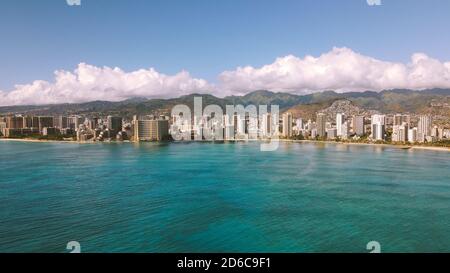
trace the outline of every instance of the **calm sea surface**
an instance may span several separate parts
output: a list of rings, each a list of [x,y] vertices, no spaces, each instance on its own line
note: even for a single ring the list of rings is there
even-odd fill
[[[0,252],[67,252],[66,245],[68,241],[79,241],[83,252],[367,252],[366,245],[369,241],[379,241],[383,252],[450,252],[450,152],[414,151],[383,147],[328,144],[281,143],[276,152],[261,152],[258,143],[238,143],[218,144],[204,143],[164,144],[85,144],[0,142]]]

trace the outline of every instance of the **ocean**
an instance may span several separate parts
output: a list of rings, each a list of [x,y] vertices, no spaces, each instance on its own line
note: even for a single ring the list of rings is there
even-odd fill
[[[68,241],[80,242],[82,252],[137,252],[141,253],[200,252],[308,252],[369,252],[366,248],[368,242],[379,242],[382,252],[450,252],[450,152],[416,150],[404,150],[387,146],[366,146],[323,143],[280,143],[279,150],[262,153],[258,142],[216,143],[107,143],[89,144],[67,143],[33,143],[0,141],[0,252],[69,252],[66,248]]]

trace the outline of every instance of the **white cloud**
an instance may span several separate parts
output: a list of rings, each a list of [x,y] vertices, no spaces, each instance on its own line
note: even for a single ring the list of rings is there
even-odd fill
[[[55,71],[55,82],[51,83],[44,81],[34,81],[33,83],[25,85],[17,85],[13,91],[9,92],[0,92],[0,105],[46,104],[59,103],[72,103],[99,100],[119,101],[134,97],[165,98],[189,94],[193,92],[210,92],[213,88],[205,80],[192,78],[188,72],[183,71],[175,75],[170,76],[159,73],[152,68],[147,70],[142,69],[134,72],[127,73],[118,68],[113,68],[105,67],[101,68],[83,63],[82,62],[74,72],[60,71]]]
[[[284,91],[298,93],[307,93],[326,90],[345,91],[381,90],[399,88],[417,89],[434,88],[450,88],[450,62],[444,63],[431,58],[424,54],[418,53],[413,55],[409,64],[382,61],[356,53],[349,48],[334,48],[333,50],[318,57],[307,56],[301,59],[291,55],[277,59],[274,63],[258,68],[250,67],[240,67],[233,71],[225,71],[220,76],[221,85],[225,90],[244,93],[249,90],[267,89],[277,91]]]
[[[62,71],[55,71],[55,82],[37,81],[30,84],[16,86],[14,91],[6,92],[0,92],[0,105],[11,105],[84,102],[95,100],[103,100],[118,101],[133,97],[165,98],[176,97],[196,92],[203,93],[210,93],[220,96],[235,94],[242,94],[252,91],[262,89],[276,91],[282,91],[301,94],[326,90],[345,91],[381,90],[399,88],[415,89],[438,88],[450,88],[450,62],[445,63],[429,57],[422,53],[415,53],[407,64],[383,61],[356,53],[349,48],[335,48],[319,57],[307,56],[300,58],[291,55],[276,59],[274,63],[258,68],[249,66],[239,67],[235,70],[221,73],[217,84],[211,84],[204,80],[191,77],[189,73],[184,71],[174,75],[167,75],[159,73],[152,68],[127,73],[118,68],[98,67],[81,63],[74,72]]]

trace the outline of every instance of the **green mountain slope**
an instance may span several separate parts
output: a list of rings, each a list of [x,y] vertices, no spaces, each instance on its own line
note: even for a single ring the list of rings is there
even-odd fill
[[[419,91],[405,90],[388,90],[380,92],[367,91],[363,92],[357,92],[337,93],[333,91],[327,91],[306,95],[297,95],[286,93],[279,93],[263,90],[255,91],[243,96],[231,96],[220,98],[210,95],[193,94],[171,99],[155,99],[135,98],[119,102],[100,101],[72,104],[62,104],[35,106],[18,106],[0,107],[0,114],[16,114],[53,115],[64,114],[109,115],[109,114],[126,116],[130,117],[135,114],[146,114],[153,113],[168,114],[174,105],[183,104],[193,107],[194,97],[200,95],[203,99],[203,105],[216,104],[221,106],[241,104],[245,106],[250,104],[259,105],[279,105],[282,111],[291,110],[298,106],[303,106],[306,112],[318,111],[322,107],[326,108],[336,101],[344,99],[351,101],[354,105],[367,110],[374,110],[385,113],[423,113],[434,112],[445,115],[448,113],[448,108],[444,105],[440,107],[431,106],[433,102],[447,102],[450,97],[450,89],[434,89]]]

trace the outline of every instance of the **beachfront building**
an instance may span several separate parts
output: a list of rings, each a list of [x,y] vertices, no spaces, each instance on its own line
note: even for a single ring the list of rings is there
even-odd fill
[[[159,141],[168,140],[169,136],[169,121],[166,119],[139,119],[135,116],[133,121],[134,127],[135,133],[134,131],[134,136],[136,141]]]
[[[79,116],[69,116],[71,117],[67,117],[67,127],[71,129],[76,131],[79,130],[80,124],[81,126],[84,122],[84,118],[83,118]]]
[[[408,130],[408,142],[413,143],[417,142],[418,141],[417,134],[417,127],[415,127]]]
[[[309,132],[311,132],[310,135],[311,138],[314,139],[318,136],[318,132],[316,128],[313,129]]]
[[[247,129],[247,127],[245,115],[243,116],[242,114],[238,114],[236,115],[237,121],[236,119],[237,125],[236,132],[236,136],[240,138],[245,138]]]
[[[23,128],[39,128],[39,118],[34,116],[24,116],[23,119]]]
[[[393,116],[393,126],[400,126],[404,124],[405,123],[410,124],[410,116],[408,115],[401,114],[397,114]]]
[[[261,138],[267,138],[271,137],[272,123],[272,118],[270,113],[266,113],[262,115],[261,120],[261,124],[260,129],[261,133]]]
[[[44,127],[42,133],[43,136],[54,136],[60,134],[60,130],[54,127]]]
[[[109,129],[113,134],[117,134],[118,132],[122,131],[122,124],[123,122],[122,117],[112,116],[108,116],[107,119],[107,129]]]
[[[223,123],[224,129],[223,127],[224,133],[224,139],[227,140],[234,140],[235,136],[234,119],[234,117],[235,116],[226,114],[227,115],[223,115]]]
[[[345,114],[343,113],[338,113],[336,116],[336,124],[337,136],[342,136],[343,134],[342,129],[343,131],[343,125],[345,121]]]
[[[392,141],[395,142],[404,142],[408,141],[409,125],[408,123],[404,122],[403,121],[402,125],[395,125],[393,126]]]
[[[59,129],[68,128],[69,128],[68,124],[68,120],[67,116],[56,116],[58,117],[54,118],[54,126]]]
[[[341,133],[340,138],[345,139],[347,139],[349,135],[349,128],[348,123],[346,120],[341,126]]]
[[[98,128],[101,123],[101,119],[96,117],[91,118],[87,119],[86,119],[85,123],[88,128],[92,130],[94,130]]]
[[[418,142],[424,142],[426,141],[428,136],[432,137],[431,136],[432,120],[431,116],[426,115],[422,115],[419,117],[418,128],[418,132],[417,130],[418,136]]]
[[[327,139],[332,140],[336,139],[338,137],[337,132],[337,128],[329,128],[331,129],[327,129]]]
[[[6,128],[13,129],[20,129],[25,127],[23,127],[24,123],[24,118],[21,116],[10,116],[6,118]]]
[[[44,128],[52,128],[54,125],[54,121],[52,116],[39,116],[38,119],[38,124],[39,132],[41,132],[42,133]]]
[[[377,141],[384,140],[385,138],[385,130],[386,120],[386,116],[384,115],[374,114],[376,115],[372,115],[371,122],[371,137],[372,139]]]
[[[318,113],[317,115],[316,122],[317,136],[320,137],[325,137],[326,135],[326,115],[322,113]]]
[[[6,122],[2,121],[0,121],[0,136],[3,136],[4,132],[3,134],[4,129],[6,129]]]
[[[438,141],[443,139],[443,128],[439,128],[438,126],[434,126],[431,130],[431,135],[434,139]]]
[[[293,130],[296,135],[300,135],[302,133],[303,127],[303,120],[302,118],[298,118],[297,120],[296,118],[295,124],[296,124],[294,128],[293,129]]]
[[[363,136],[365,133],[365,126],[364,124],[365,120],[364,116],[353,116],[352,123],[353,123],[352,127],[353,129],[353,133],[357,135],[358,136]]]
[[[282,136],[287,138],[292,137],[293,133],[292,128],[293,121],[292,114],[288,112],[289,113],[284,113],[282,119]]]

